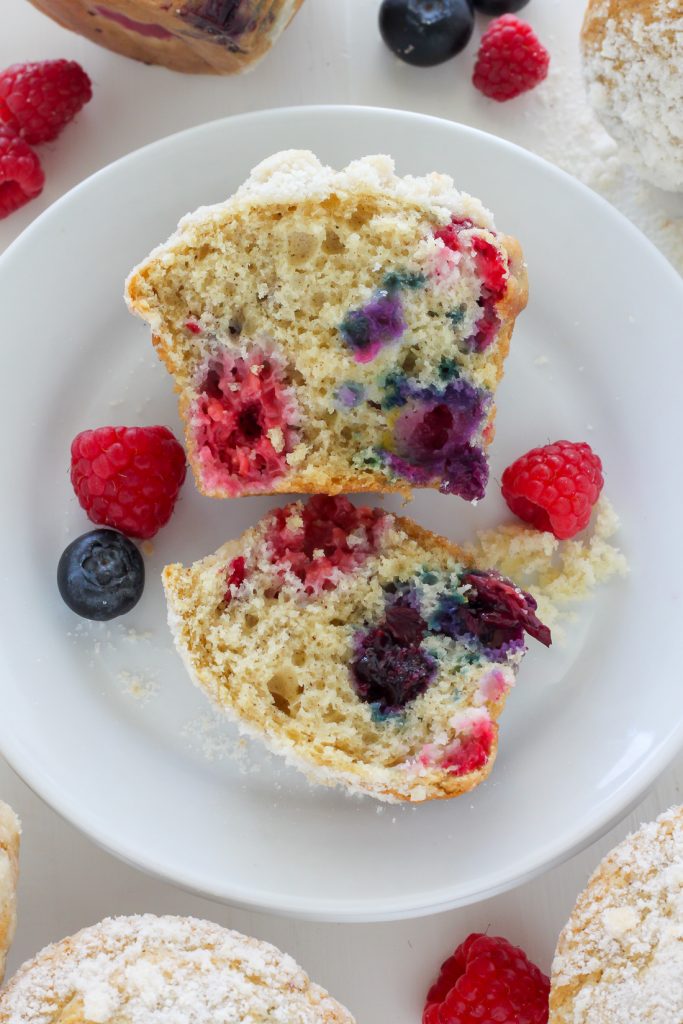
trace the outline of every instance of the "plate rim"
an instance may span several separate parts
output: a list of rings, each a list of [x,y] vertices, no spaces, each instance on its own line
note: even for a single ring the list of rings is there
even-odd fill
[[[502,868],[481,880],[477,889],[455,895],[453,886],[431,893],[428,902],[418,894],[357,901],[297,897],[294,901],[284,894],[276,895],[252,888],[235,892],[229,884],[209,889],[189,866],[182,870],[171,869],[119,837],[110,835],[58,787],[53,788],[49,776],[32,768],[29,755],[24,759],[22,740],[11,732],[10,715],[0,717],[0,752],[28,787],[69,823],[109,853],[140,870],[194,893],[238,907],[310,920],[354,923],[407,919],[441,912],[480,901],[519,886],[565,861],[605,834],[616,822],[622,820],[639,801],[683,746],[683,717],[640,766],[607,800],[601,800],[569,846],[564,839],[538,847],[534,857],[528,857],[512,876]],[[516,143],[469,125],[411,111],[372,106],[337,104],[306,105],[271,108],[231,115],[192,126],[153,141],[122,156],[94,172],[52,203],[12,242],[0,257],[0,273],[44,227],[93,183],[116,173],[118,167],[143,156],[149,151],[172,147],[206,131],[223,130],[239,122],[256,123],[278,118],[328,115],[391,119],[405,123],[432,123],[437,130],[478,138],[517,153],[593,203],[650,252],[672,289],[683,294],[683,281],[661,251],[629,219],[605,199],[569,173]]]

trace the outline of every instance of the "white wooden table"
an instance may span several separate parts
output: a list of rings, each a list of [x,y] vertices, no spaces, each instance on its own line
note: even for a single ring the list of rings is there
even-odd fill
[[[555,84],[508,105],[487,103],[468,83],[474,47],[456,61],[428,71],[401,66],[382,46],[376,28],[377,0],[308,0],[295,22],[266,61],[251,74],[237,79],[189,78],[126,61],[61,30],[23,0],[4,0],[0,38],[0,68],[17,61],[64,57],[80,60],[94,81],[95,99],[58,143],[41,149],[48,184],[41,198],[0,224],[0,252],[45,207],[90,173],[135,148],[179,129],[229,114],[273,106],[309,103],[358,103],[412,109],[465,122],[503,136],[546,155],[553,155],[554,104],[576,78],[576,43],[584,0],[532,0],[525,12],[552,51]],[[150,911],[201,915],[268,940],[287,950],[354,1012],[360,1024],[418,1024],[424,994],[442,958],[470,931],[488,929],[520,944],[547,970],[557,935],[585,879],[604,852],[638,822],[681,800],[682,754],[633,813],[601,841],[559,868],[515,891],[463,910],[403,923],[352,926],[314,924],[232,909],[185,893],[143,875],[102,852],[42,804],[0,759],[0,795],[14,806],[23,819],[24,837],[19,928],[9,970],[46,944],[108,914]]]

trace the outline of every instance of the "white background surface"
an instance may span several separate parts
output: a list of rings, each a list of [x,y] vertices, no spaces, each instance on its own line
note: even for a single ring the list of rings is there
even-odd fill
[[[49,203],[92,171],[145,143],[187,126],[239,111],[310,102],[365,103],[419,110],[472,124],[547,153],[547,119],[552,117],[552,102],[541,91],[502,107],[488,102],[468,85],[475,45],[456,61],[432,70],[411,69],[396,62],[382,47],[375,28],[376,0],[309,0],[274,52],[252,73],[239,79],[189,78],[131,63],[60,30],[22,0],[5,0],[0,48],[0,67],[18,61],[65,56],[79,60],[93,77],[96,98],[56,144],[40,149],[48,183],[42,198],[0,224],[0,251]],[[0,761],[0,796],[14,805],[24,822],[20,923],[9,970],[46,943],[108,914],[146,911],[199,914],[269,940],[286,949],[355,1013],[360,1024],[417,1024],[424,994],[442,958],[471,930],[491,930],[521,944],[545,969],[549,967],[556,936],[587,876],[603,853],[634,825],[679,800],[683,757],[679,757],[642,805],[609,836],[567,864],[516,891],[462,911],[396,924],[351,926],[319,925],[233,910],[183,893],[150,879],[108,857],[54,815]],[[525,10],[552,51],[556,71],[576,67],[575,46],[583,0],[533,0]],[[178,807],[178,828],[183,829],[182,807]]]

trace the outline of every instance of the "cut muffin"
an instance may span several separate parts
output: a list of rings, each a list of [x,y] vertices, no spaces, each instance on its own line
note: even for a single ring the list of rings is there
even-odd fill
[[[47,948],[21,967],[0,996],[0,1023],[5,1024],[217,1024],[262,1024],[279,1021],[294,1024],[354,1024],[351,1014],[312,981],[292,958],[270,945],[198,918],[147,915],[109,918]]]
[[[486,450],[493,437],[494,400],[516,317],[527,301],[526,272],[518,242],[496,232],[491,214],[475,199],[457,190],[447,175],[397,178],[390,157],[367,157],[336,173],[308,152],[287,151],[263,161],[231,199],[183,218],[175,235],[131,273],[125,291],[130,308],[151,326],[156,349],[174,378],[186,431],[188,455],[200,491],[214,497],[290,492],[398,491],[409,495],[412,486],[432,487],[473,500],[483,497],[488,475]]]
[[[490,772],[497,751],[497,721],[525,651],[524,631],[549,645],[551,632],[535,617],[535,601],[497,573],[469,567],[458,548],[409,521],[373,508],[353,506],[345,497],[316,496],[269,512],[256,526],[191,567],[168,565],[163,574],[171,631],[191,677],[244,732],[256,736],[318,783],[335,784],[388,801],[420,801],[457,796],[482,782]]]
[[[671,808],[655,821],[644,824],[605,857],[588,882],[560,936],[552,968],[549,1024],[683,1024],[683,806]]]

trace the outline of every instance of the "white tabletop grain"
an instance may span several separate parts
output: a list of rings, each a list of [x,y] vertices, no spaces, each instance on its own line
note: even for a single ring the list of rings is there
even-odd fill
[[[0,252],[51,202],[96,169],[146,143],[186,127],[229,114],[268,107],[309,103],[359,103],[416,110],[472,124],[566,163],[552,111],[578,84],[577,38],[584,0],[532,0],[524,12],[552,51],[554,80],[541,91],[503,106],[484,100],[469,84],[474,47],[457,60],[435,69],[413,69],[400,64],[382,47],[376,28],[377,0],[309,0],[277,47],[255,71],[240,78],[190,78],[129,62],[58,28],[23,0],[3,0],[0,67],[19,61],[66,57],[80,61],[94,80],[95,99],[57,143],[40,149],[48,182],[42,197],[0,224]],[[114,860],[64,822],[29,791],[0,758],[0,795],[20,813],[24,828],[19,927],[9,971],[42,946],[108,914],[144,912],[191,914],[209,918],[270,941],[288,951],[355,1013],[360,1024],[418,1024],[424,995],[442,958],[471,930],[489,930],[520,944],[548,970],[557,935],[579,891],[602,855],[634,826],[680,800],[683,756],[679,757],[634,812],[602,840],[562,866],[516,890],[463,910],[401,923],[370,925],[313,924],[233,909],[182,892]],[[661,243],[662,197],[640,189],[631,208],[629,195],[616,197],[667,251],[667,236]],[[596,144],[580,112],[570,136],[579,174],[588,164],[576,146]]]

